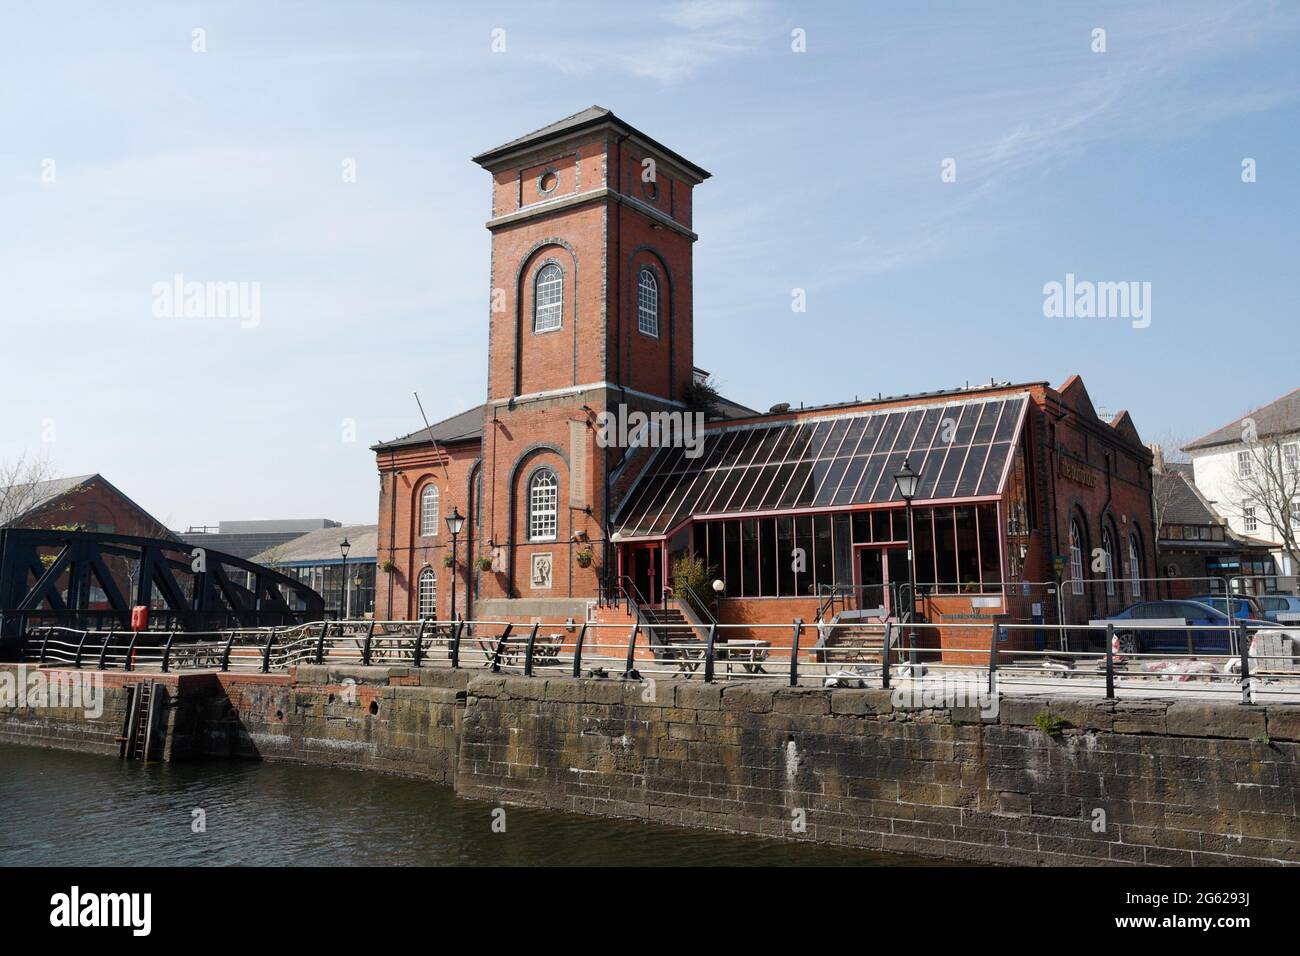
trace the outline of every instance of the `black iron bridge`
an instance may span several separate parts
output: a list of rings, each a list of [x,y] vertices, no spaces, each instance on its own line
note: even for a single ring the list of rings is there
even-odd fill
[[[322,596],[300,581],[244,559],[180,541],[84,531],[0,528],[0,659],[18,659],[31,628],[55,626],[129,631],[133,606],[149,607],[148,628],[187,632],[210,631],[232,628],[280,627],[322,620],[326,614]]]

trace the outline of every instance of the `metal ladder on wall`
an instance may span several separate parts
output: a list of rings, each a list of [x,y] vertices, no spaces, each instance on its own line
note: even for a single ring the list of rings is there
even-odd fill
[[[123,735],[119,739],[121,745],[120,754],[123,759],[147,761],[152,753],[154,732],[161,697],[153,680],[145,680],[131,688],[131,701],[129,706]]]

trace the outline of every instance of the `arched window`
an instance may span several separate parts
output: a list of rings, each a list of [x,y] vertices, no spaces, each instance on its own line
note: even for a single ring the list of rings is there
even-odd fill
[[[1137,536],[1135,532],[1129,536],[1130,589],[1132,598],[1136,600],[1141,598],[1141,587],[1142,571],[1141,550],[1138,544]]]
[[[1104,560],[1105,585],[1107,596],[1114,596],[1116,592],[1115,565],[1116,561],[1116,551],[1113,538],[1109,528],[1102,528],[1102,544]]]
[[[434,536],[438,535],[440,494],[437,488],[434,484],[429,484],[422,490],[420,505],[420,535],[425,536]]]
[[[1071,520],[1069,535],[1070,568],[1071,574],[1071,590],[1074,595],[1080,595],[1084,594],[1083,541],[1082,534],[1077,521]]]
[[[638,328],[641,333],[657,338],[659,334],[659,295],[658,284],[654,274],[649,268],[644,268],[639,272],[637,290],[638,314]]]
[[[554,472],[549,469],[542,469],[535,473],[529,481],[528,494],[528,540],[555,540],[557,532],[558,500],[558,480]]]
[[[423,619],[436,619],[437,613],[436,603],[437,589],[437,577],[435,571],[430,567],[426,567],[421,573],[418,580],[418,618]]]
[[[535,281],[534,312],[534,332],[539,333],[559,329],[562,325],[563,273],[559,266],[549,262],[538,271]]]

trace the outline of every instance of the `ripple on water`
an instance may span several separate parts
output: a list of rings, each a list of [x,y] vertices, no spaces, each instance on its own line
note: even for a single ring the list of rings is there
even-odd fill
[[[570,865],[759,865],[884,866],[929,863],[898,856],[810,844],[800,844],[538,810],[508,807],[505,834],[491,832],[492,805],[458,798],[447,788],[424,782],[368,773],[276,763],[228,762],[141,765],[99,756],[0,745],[0,865]],[[193,833],[191,823],[196,807],[206,811],[206,833]]]

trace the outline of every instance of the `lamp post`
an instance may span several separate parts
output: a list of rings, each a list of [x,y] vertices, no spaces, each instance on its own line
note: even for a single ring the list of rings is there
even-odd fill
[[[912,668],[912,678],[916,678],[916,652],[914,622],[916,603],[916,584],[912,510],[912,501],[915,496],[921,476],[918,472],[913,472],[906,457],[902,468],[894,477],[899,494],[905,500],[908,551],[909,585],[909,611],[908,615],[909,631],[909,657]]]
[[[339,546],[343,561],[342,568],[342,577],[341,582],[343,591],[340,603],[340,618],[346,620],[349,614],[348,601],[349,591],[347,573],[347,557],[351,546],[346,536]]]
[[[725,590],[725,582],[721,579],[715,579],[712,583],[712,589],[714,594],[715,612],[715,620],[720,620],[720,601]]]
[[[457,507],[453,506],[453,512],[447,516],[446,522],[453,539],[452,550],[452,563],[451,572],[452,576],[451,601],[451,619],[454,623],[456,619],[456,611],[455,607],[456,599],[457,557],[457,546],[458,536],[463,526],[464,518],[459,512]]]

